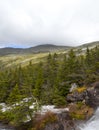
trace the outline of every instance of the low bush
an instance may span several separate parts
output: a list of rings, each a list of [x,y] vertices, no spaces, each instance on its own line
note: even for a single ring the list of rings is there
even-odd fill
[[[57,122],[58,119],[57,118],[56,114],[53,113],[49,111],[49,112],[47,112],[45,115],[43,115],[40,117],[39,121],[37,121],[37,123],[36,123],[35,127],[32,130],[43,130],[47,124],[50,124],[51,123],[51,124]],[[38,122],[39,122],[39,123]]]

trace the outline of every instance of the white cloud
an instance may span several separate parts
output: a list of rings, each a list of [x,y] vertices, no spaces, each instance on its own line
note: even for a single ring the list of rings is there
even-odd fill
[[[0,0],[0,46],[33,46],[39,44],[47,43],[51,43],[67,45],[71,44],[72,45],[76,45],[81,43],[88,42],[96,40],[99,40],[99,35],[98,37],[99,31],[99,14],[98,16],[99,8],[98,10],[99,1],[97,0]]]

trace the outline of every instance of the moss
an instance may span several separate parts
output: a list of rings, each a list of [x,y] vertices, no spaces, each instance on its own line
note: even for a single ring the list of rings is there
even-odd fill
[[[85,115],[81,114],[73,113],[71,113],[71,117],[75,119],[82,120],[86,119],[85,118]]]
[[[94,111],[93,109],[86,105],[82,102],[77,102],[79,103],[74,104],[71,106],[70,107],[70,113],[71,117],[76,119],[81,120],[87,119],[91,117]]]
[[[78,93],[82,93],[83,92],[87,89],[86,86],[81,86],[83,87],[79,87],[74,90],[78,92]]]
[[[77,101],[77,105],[78,109],[82,109],[81,108],[84,104],[84,103],[79,101],[78,103]]]

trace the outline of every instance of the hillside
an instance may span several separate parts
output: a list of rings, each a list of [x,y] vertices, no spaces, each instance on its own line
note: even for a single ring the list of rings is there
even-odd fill
[[[1,57],[2,55],[17,54],[30,54],[44,52],[55,52],[53,51],[57,52],[56,51],[66,50],[72,47],[66,46],[59,46],[48,44],[44,44],[46,45],[41,45],[33,47],[22,49],[24,48],[13,48],[9,47],[3,48],[0,49],[0,53]]]
[[[12,54],[4,56],[1,56],[0,69],[0,89],[1,87],[0,96],[0,104],[1,102],[0,111],[0,121],[6,122],[11,125],[22,128],[25,124],[26,130],[48,130],[49,125],[50,123],[50,130],[55,130],[52,124],[59,126],[59,128],[63,128],[67,125],[68,129],[69,128],[66,121],[64,125],[57,117],[57,114],[64,114],[66,109],[66,115],[69,114],[65,119],[61,115],[62,119],[58,116],[61,120],[73,121],[72,123],[78,120],[87,120],[93,115],[94,109],[96,109],[99,104],[99,97],[98,99],[99,91],[98,89],[99,85],[99,70],[99,46],[92,49],[87,49],[83,56],[81,51],[79,54],[79,48],[75,47],[74,50],[70,49],[62,51],[58,51],[58,53],[49,53],[23,54]],[[48,106],[49,104],[57,109],[58,107],[62,113],[58,113],[51,111],[53,113],[47,113],[44,109],[44,118],[42,118],[42,110],[41,112],[43,106]],[[5,67],[10,67],[10,69],[5,69]],[[33,65],[38,62],[40,64]],[[29,121],[28,127],[27,125],[27,121]],[[59,123],[63,124],[60,127]],[[13,67],[17,67],[14,70]],[[70,126],[70,129],[66,130],[71,130]],[[22,66],[17,66],[20,65]],[[74,128],[75,130],[75,125]],[[71,122],[70,125],[71,126]]]
[[[65,51],[65,52],[72,47],[67,46],[59,46],[48,44],[44,44],[46,45],[41,45],[33,47],[22,49],[24,48],[13,48],[9,47],[3,48],[0,49],[0,64],[1,64],[0,66],[3,68],[15,67],[20,65],[24,66],[28,65],[28,64],[31,60],[33,64],[37,63],[41,61],[45,61],[44,60],[49,53],[56,53],[54,52],[60,53]]]
[[[87,49],[86,55],[78,55],[75,51],[71,49],[67,54],[59,52],[60,53],[42,53],[25,55],[17,57],[17,60],[15,54],[6,56],[0,57],[2,58],[1,62],[0,75],[0,100],[1,106],[0,117],[0,121],[5,121],[12,125],[17,127],[22,126],[28,121],[29,121],[31,129],[27,128],[26,130],[49,130],[43,128],[49,128],[45,126],[51,125],[51,130],[56,130],[52,128],[53,123],[59,124],[60,120],[57,120],[57,117],[53,115],[46,116],[42,122],[38,120],[35,126],[35,119],[42,119],[34,116],[41,115],[38,113],[42,105],[53,105],[57,108],[67,108],[70,118],[66,118],[64,119],[82,120],[86,120],[92,116],[94,107],[96,108],[99,104],[99,100],[98,96],[99,92],[97,88],[97,84],[95,82],[99,80],[99,47],[95,48],[91,50]],[[23,63],[28,66],[23,67],[23,66],[16,67],[16,70],[11,68]],[[10,67],[10,69],[2,69],[3,66]],[[34,65],[34,64],[42,60],[44,61],[38,64]],[[94,83],[96,84],[96,89],[91,89],[94,88]],[[33,61],[29,63],[30,59]],[[40,125],[37,125],[39,121]],[[8,109],[3,109],[5,107]],[[72,130],[71,129],[66,130]]]
[[[95,42],[88,43],[78,46],[80,48],[88,48],[86,47],[90,48],[94,48],[94,47],[99,45],[99,41],[95,41]]]
[[[1,64],[0,66],[3,68],[15,67],[19,65],[25,66],[28,65],[28,64],[31,60],[33,64],[37,63],[41,61],[44,61],[46,57],[49,53],[49,52],[53,54],[55,53],[55,52],[59,54],[64,53],[62,54],[68,53],[68,51],[72,48],[73,48],[77,55],[84,54],[85,54],[87,47],[90,49],[96,47],[94,46],[99,45],[99,42],[91,42],[93,43],[84,44],[80,46],[75,47],[63,46],[58,46],[49,44],[43,45],[41,45],[37,46],[24,49],[20,48],[1,48],[0,51],[0,64]]]

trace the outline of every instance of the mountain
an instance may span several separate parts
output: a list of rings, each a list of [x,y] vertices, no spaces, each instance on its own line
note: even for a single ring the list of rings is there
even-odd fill
[[[88,47],[90,49],[97,47],[95,46],[99,46],[99,41],[95,41],[95,42],[88,43],[75,47],[74,46],[74,51],[75,51],[77,55],[85,54],[85,53]]]
[[[2,56],[3,55],[16,54],[23,53],[24,49],[16,48],[7,47],[5,48],[0,48],[0,55]]]
[[[88,43],[78,46],[78,48],[82,48],[83,49],[89,47],[87,48],[91,48],[89,49],[96,47],[94,46],[99,46],[99,41],[95,41],[95,42]]]
[[[44,45],[39,45],[37,46],[24,49],[22,48],[13,48],[9,47],[3,48],[0,49],[0,55],[4,55],[15,54],[29,54],[33,53],[48,52],[54,52],[64,50],[66,50],[72,47],[66,46],[58,46],[50,44],[46,44]]]
[[[43,52],[41,53],[50,52],[55,52],[62,51],[66,51],[71,48],[74,48],[75,50],[79,50],[77,49],[84,51],[85,51],[87,47],[91,49],[92,48],[93,48],[98,45],[99,45],[99,41],[95,41],[97,42],[87,43],[76,47],[66,46],[61,46],[60,44],[60,46],[49,44],[40,45],[33,47],[22,49],[24,48],[14,48],[8,47],[4,48],[0,48],[0,56],[12,54],[29,54],[40,53]]]
[[[49,44],[44,44],[46,45],[41,45],[34,47],[32,47],[25,50],[27,50],[31,52],[51,52],[63,50],[66,50],[72,47],[68,46],[60,46]]]
[[[13,67],[13,68],[21,64],[23,66],[24,66],[28,65],[31,60],[33,64],[39,63],[41,61],[45,61],[45,59],[48,55],[50,51],[52,54],[56,52],[56,53],[60,54],[61,53],[68,53],[68,51],[72,48],[73,48],[77,56],[78,55],[85,54],[87,47],[90,49],[95,47],[97,45],[98,47],[99,43],[99,42],[93,42],[91,43],[83,44],[83,45],[75,47],[63,46],[58,46],[50,44],[42,45],[37,46],[24,49],[22,48],[13,48],[9,47],[3,48],[0,49],[0,65],[2,68],[6,68]]]

